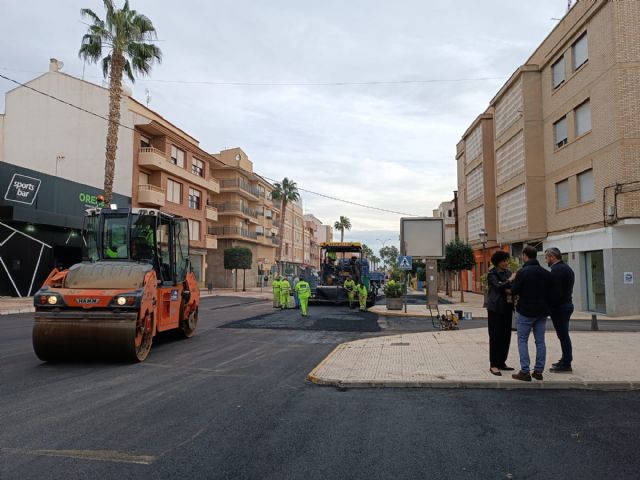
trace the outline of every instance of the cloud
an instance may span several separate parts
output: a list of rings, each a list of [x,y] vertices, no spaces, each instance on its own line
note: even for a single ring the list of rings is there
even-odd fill
[[[149,79],[140,78],[133,87],[135,97],[144,100],[146,88],[151,92],[151,107],[200,140],[202,146],[212,152],[239,145],[248,153],[257,172],[274,179],[293,178],[301,188],[391,210],[428,216],[441,201],[451,200],[456,184],[455,148],[460,137],[512,72],[524,61],[554,25],[549,18],[562,15],[561,1],[518,2],[463,0],[453,3],[368,0],[309,2],[282,0],[263,2],[244,0],[192,1],[177,8],[174,2],[151,0],[132,0],[132,6],[150,17],[157,28],[164,59]],[[80,22],[79,9],[87,6],[102,14],[102,2],[95,0],[69,0],[62,2],[22,0],[2,9],[0,47],[3,71],[23,81],[46,69],[49,56],[65,60],[65,70],[99,83],[102,77],[98,66],[84,65],[76,56],[85,25]],[[350,216],[356,234],[369,238],[368,232],[397,232],[400,216],[337,202],[302,191],[306,209],[328,224],[342,215]],[[330,86],[230,86],[161,82],[166,80],[277,83],[402,81],[423,79],[460,81],[415,84]],[[468,80],[488,77],[502,77],[497,80]],[[29,17],[29,28],[24,28],[24,19]],[[0,88],[12,88],[2,81]]]

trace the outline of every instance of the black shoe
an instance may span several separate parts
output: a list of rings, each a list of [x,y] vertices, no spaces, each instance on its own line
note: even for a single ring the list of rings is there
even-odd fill
[[[537,380],[541,381],[543,380],[543,376],[542,372],[535,371],[530,375]]]
[[[506,365],[501,366],[497,367],[499,370],[506,371],[514,371],[515,369]]]
[[[518,380],[522,381],[531,382],[531,375],[522,371],[520,371],[516,374],[512,374],[512,378]]]
[[[557,367],[562,366],[565,364],[561,361],[563,360],[559,360],[558,362],[552,364],[552,367]]]
[[[492,367],[490,369],[490,373],[496,376],[502,376],[502,373],[500,372],[498,367]],[[498,371],[494,371],[494,368],[497,370]]]
[[[561,364],[555,364],[548,370],[552,373],[571,373],[573,368],[569,365]]]

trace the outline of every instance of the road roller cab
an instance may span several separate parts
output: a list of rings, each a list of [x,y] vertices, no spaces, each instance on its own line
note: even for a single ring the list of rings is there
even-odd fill
[[[174,329],[187,338],[192,336],[196,329],[200,296],[197,281],[190,267],[188,221],[156,210],[148,209],[87,209],[83,231],[84,261],[64,271],[54,269],[34,297],[35,317],[33,332],[33,344],[36,355],[43,360],[89,357],[142,361],[148,356],[155,333]]]

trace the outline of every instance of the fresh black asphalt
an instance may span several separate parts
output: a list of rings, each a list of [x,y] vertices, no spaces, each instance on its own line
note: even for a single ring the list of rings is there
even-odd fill
[[[148,360],[142,364],[85,363],[43,364],[31,352],[31,314],[0,316],[0,479],[220,479],[502,479],[638,479],[640,470],[640,393],[630,392],[390,389],[340,391],[307,383],[304,376],[339,343],[366,336],[390,333],[432,328],[421,319],[380,319],[381,332],[356,332],[295,328],[300,312],[274,312],[269,302],[214,298],[203,299],[198,333],[190,340],[177,340],[171,336],[157,339]],[[287,324],[287,328],[246,328],[247,318],[262,322],[270,318]],[[313,307],[311,318],[336,315],[335,307]],[[287,322],[278,316],[289,313]]]

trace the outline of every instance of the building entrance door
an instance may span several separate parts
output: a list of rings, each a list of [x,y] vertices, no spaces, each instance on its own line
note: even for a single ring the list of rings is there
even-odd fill
[[[588,309],[595,312],[606,313],[606,299],[605,292],[604,269],[603,253],[600,249],[600,251],[585,252],[585,269],[587,277],[587,289]]]

